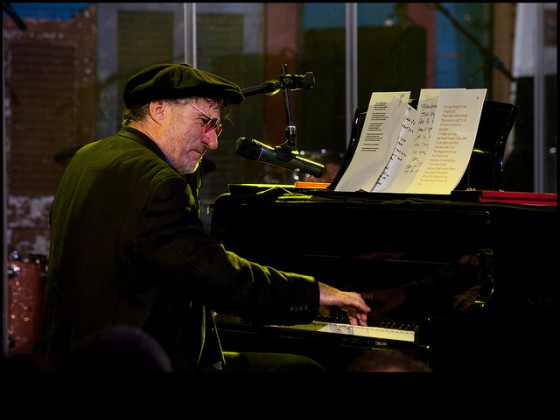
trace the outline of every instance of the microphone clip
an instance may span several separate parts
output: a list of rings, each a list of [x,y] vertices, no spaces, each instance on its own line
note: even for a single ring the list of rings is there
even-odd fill
[[[281,89],[300,90],[307,91],[311,89],[315,86],[315,80],[312,72],[308,72],[304,75],[282,74],[280,82]]]
[[[295,155],[298,155],[298,153],[295,149],[295,148],[290,147],[288,142],[286,140],[286,142],[280,145],[275,147],[275,154],[276,158],[280,161],[287,162],[294,158]]]

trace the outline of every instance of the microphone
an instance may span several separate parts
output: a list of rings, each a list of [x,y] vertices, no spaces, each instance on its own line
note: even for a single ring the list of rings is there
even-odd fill
[[[274,147],[258,142],[257,140],[241,137],[237,139],[235,146],[235,152],[239,155],[243,157],[286,169],[293,170],[309,174],[317,178],[322,176],[324,169],[324,165],[312,161],[301,157],[295,152],[278,147]]]
[[[260,94],[267,95],[271,96],[277,93],[281,90],[281,86],[279,81],[274,80],[270,80],[262,83],[261,85],[247,88],[241,89],[241,91],[244,97],[254,96]]]

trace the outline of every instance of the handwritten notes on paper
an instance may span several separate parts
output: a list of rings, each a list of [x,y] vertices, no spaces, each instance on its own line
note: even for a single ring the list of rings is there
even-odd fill
[[[411,92],[402,92],[380,93],[374,92],[371,97],[363,129],[357,144],[357,149],[347,170],[339,181],[336,190],[341,191],[354,191],[361,190],[371,191],[382,172],[388,160],[393,152],[406,110],[407,105]]]
[[[336,191],[360,191],[427,194],[450,194],[460,181],[468,165],[474,144],[487,89],[425,89],[421,91],[416,110],[408,104],[410,92],[372,93],[364,126],[353,158],[336,187]]]

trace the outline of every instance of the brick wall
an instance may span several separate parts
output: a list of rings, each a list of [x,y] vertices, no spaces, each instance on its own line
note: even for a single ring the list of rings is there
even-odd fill
[[[22,254],[47,254],[49,239],[48,212],[61,175],[72,150],[95,137],[96,23],[96,10],[93,4],[68,20],[25,19],[27,29],[23,32],[9,17],[4,16],[3,28],[4,48],[5,105],[6,109],[5,124],[6,138],[4,143],[7,169],[7,229],[5,241],[8,253],[16,249]]]

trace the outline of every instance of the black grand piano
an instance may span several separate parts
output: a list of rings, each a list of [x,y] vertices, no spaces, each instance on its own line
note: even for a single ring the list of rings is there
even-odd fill
[[[313,325],[292,327],[254,325],[225,314],[216,315],[225,350],[250,351],[284,351],[310,355],[332,370],[338,370],[359,353],[396,348],[422,358],[436,371],[452,372],[533,371],[547,370],[555,362],[555,333],[557,329],[558,221],[556,194],[519,193],[498,191],[494,175],[492,185],[454,190],[451,195],[415,195],[357,192],[338,192],[330,188],[300,188],[289,185],[230,185],[230,192],[217,198],[212,206],[211,234],[229,249],[246,258],[283,269],[310,274],[339,288],[365,293],[372,290],[408,287],[408,300],[393,312],[379,319],[372,318],[368,327],[352,327],[337,318],[318,320]],[[459,309],[455,305],[459,296],[470,304]],[[462,264],[465,258],[477,264]]]

